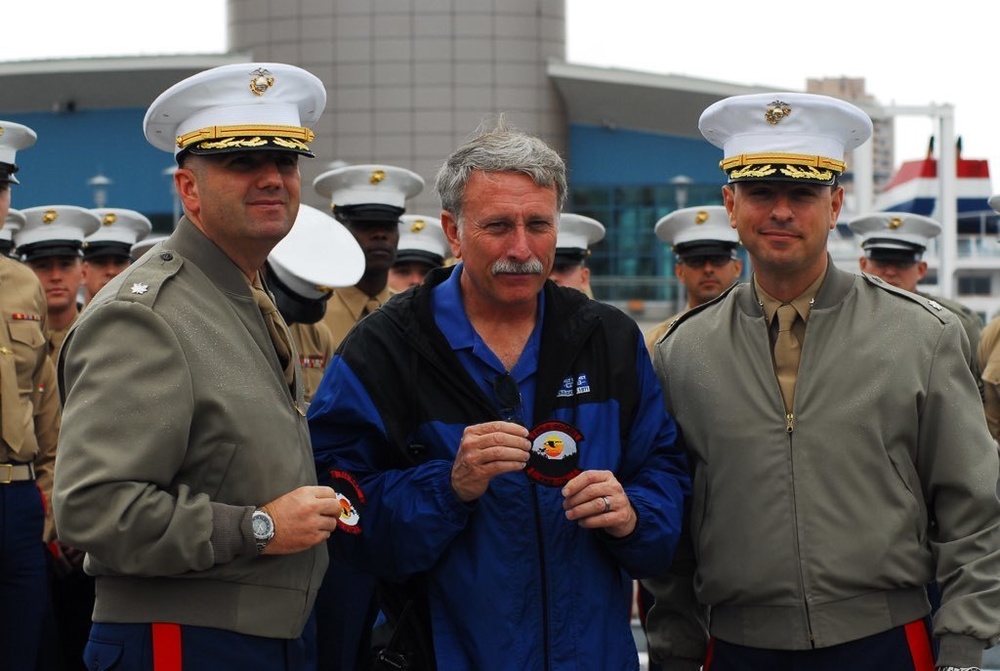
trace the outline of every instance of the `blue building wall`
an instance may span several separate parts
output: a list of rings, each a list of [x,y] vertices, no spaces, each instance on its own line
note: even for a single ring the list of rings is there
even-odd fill
[[[20,209],[35,206],[65,204],[94,207],[94,194],[86,182],[100,172],[113,182],[107,189],[107,206],[138,210],[151,218],[156,215],[172,216],[173,205],[171,179],[162,172],[175,163],[172,156],[149,145],[143,136],[142,125],[145,108],[129,109],[89,110],[65,113],[2,114],[2,118],[26,125],[38,134],[36,145],[17,154],[20,184],[12,188],[12,207]]]
[[[668,184],[670,179],[682,174],[691,178],[696,183],[724,184],[724,176],[718,166],[723,152],[703,139],[684,138],[624,129],[614,129],[573,123],[570,127],[568,155],[570,186],[584,185],[647,186]]]

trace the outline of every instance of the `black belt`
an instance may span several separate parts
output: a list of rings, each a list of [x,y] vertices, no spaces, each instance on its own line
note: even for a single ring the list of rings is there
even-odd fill
[[[13,482],[26,481],[35,481],[35,466],[31,463],[0,463],[0,484],[8,484]]]

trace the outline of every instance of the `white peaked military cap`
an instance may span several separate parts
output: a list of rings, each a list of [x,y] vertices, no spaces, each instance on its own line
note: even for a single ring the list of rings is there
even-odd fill
[[[146,112],[143,126],[146,139],[155,147],[176,154],[186,151],[196,154],[207,154],[257,150],[288,151],[312,157],[309,144],[314,138],[312,127],[322,114],[326,103],[326,88],[318,78],[299,67],[278,63],[245,63],[220,66],[196,74],[175,84],[157,97]]]
[[[106,255],[129,257],[133,245],[151,232],[152,225],[149,219],[137,211],[118,208],[100,208],[92,210],[101,220],[100,228],[84,240],[83,252],[85,258]]]
[[[654,227],[654,231],[658,239],[671,245],[672,251],[679,256],[729,255],[735,258],[739,242],[738,233],[731,227],[729,214],[724,206],[713,205],[678,209],[658,220]]]
[[[21,211],[25,218],[25,224],[14,236],[14,241],[21,259],[27,261],[53,256],[80,256],[84,240],[89,235],[97,231],[101,224],[100,218],[92,211],[86,208],[69,205],[52,205],[28,208]]]
[[[329,199],[334,214],[358,221],[373,220],[383,221],[398,218],[405,210],[406,200],[419,194],[424,186],[424,180],[416,173],[403,168],[386,165],[367,164],[344,166],[327,171],[317,176],[313,182],[314,191]]]
[[[902,261],[919,261],[931,240],[941,233],[942,227],[940,223],[926,216],[903,212],[878,212],[853,218],[847,223],[850,230],[861,237],[861,246],[868,257],[876,260],[883,259],[894,259]]]
[[[581,215],[570,213],[561,213],[556,245],[556,252],[557,261],[568,262],[581,262],[587,258],[590,246],[604,238],[605,234],[605,227],[597,220]]]
[[[440,267],[449,255],[450,249],[440,219],[422,215],[403,215],[400,220],[399,227],[399,238],[395,264],[414,262],[421,262],[433,267]]]
[[[147,252],[155,245],[160,242],[167,239],[170,236],[164,235],[151,235],[145,237],[131,246],[130,250],[130,254],[133,261],[137,260]]]
[[[268,262],[279,282],[296,295],[306,300],[317,300],[325,298],[336,287],[352,286],[360,280],[365,268],[365,258],[362,249],[352,234],[331,216],[317,209],[302,203],[292,229],[272,250],[268,257]]]
[[[996,212],[1000,213],[1000,193],[992,196],[988,199],[988,203],[991,208]]]
[[[0,181],[7,181],[17,184],[18,180],[13,175],[19,170],[16,161],[16,152],[33,146],[37,138],[36,133],[31,129],[23,125],[8,121],[0,120]]]
[[[843,100],[822,95],[788,92],[733,96],[716,102],[704,111],[699,120],[699,129],[705,138],[714,145],[723,149],[724,158],[719,165],[732,182],[755,180],[786,181],[831,185],[846,169],[845,154],[863,144],[873,133],[873,124],[868,115],[856,106]]]
[[[25,221],[24,215],[18,210],[12,208],[9,209],[5,220],[0,228],[0,254],[5,255],[10,255],[13,245],[13,234],[23,228]]]

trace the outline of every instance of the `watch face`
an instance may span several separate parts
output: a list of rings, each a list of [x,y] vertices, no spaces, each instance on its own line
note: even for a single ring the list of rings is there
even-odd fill
[[[251,520],[252,522],[252,528],[255,538],[260,539],[269,539],[273,533],[273,523],[267,514],[261,511],[253,513]]]

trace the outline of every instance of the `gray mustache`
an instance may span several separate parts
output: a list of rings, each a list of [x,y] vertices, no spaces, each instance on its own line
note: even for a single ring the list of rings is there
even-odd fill
[[[529,260],[525,262],[518,262],[503,258],[496,261],[491,265],[491,271],[493,275],[508,274],[541,274],[544,269],[541,261],[535,258]]]

